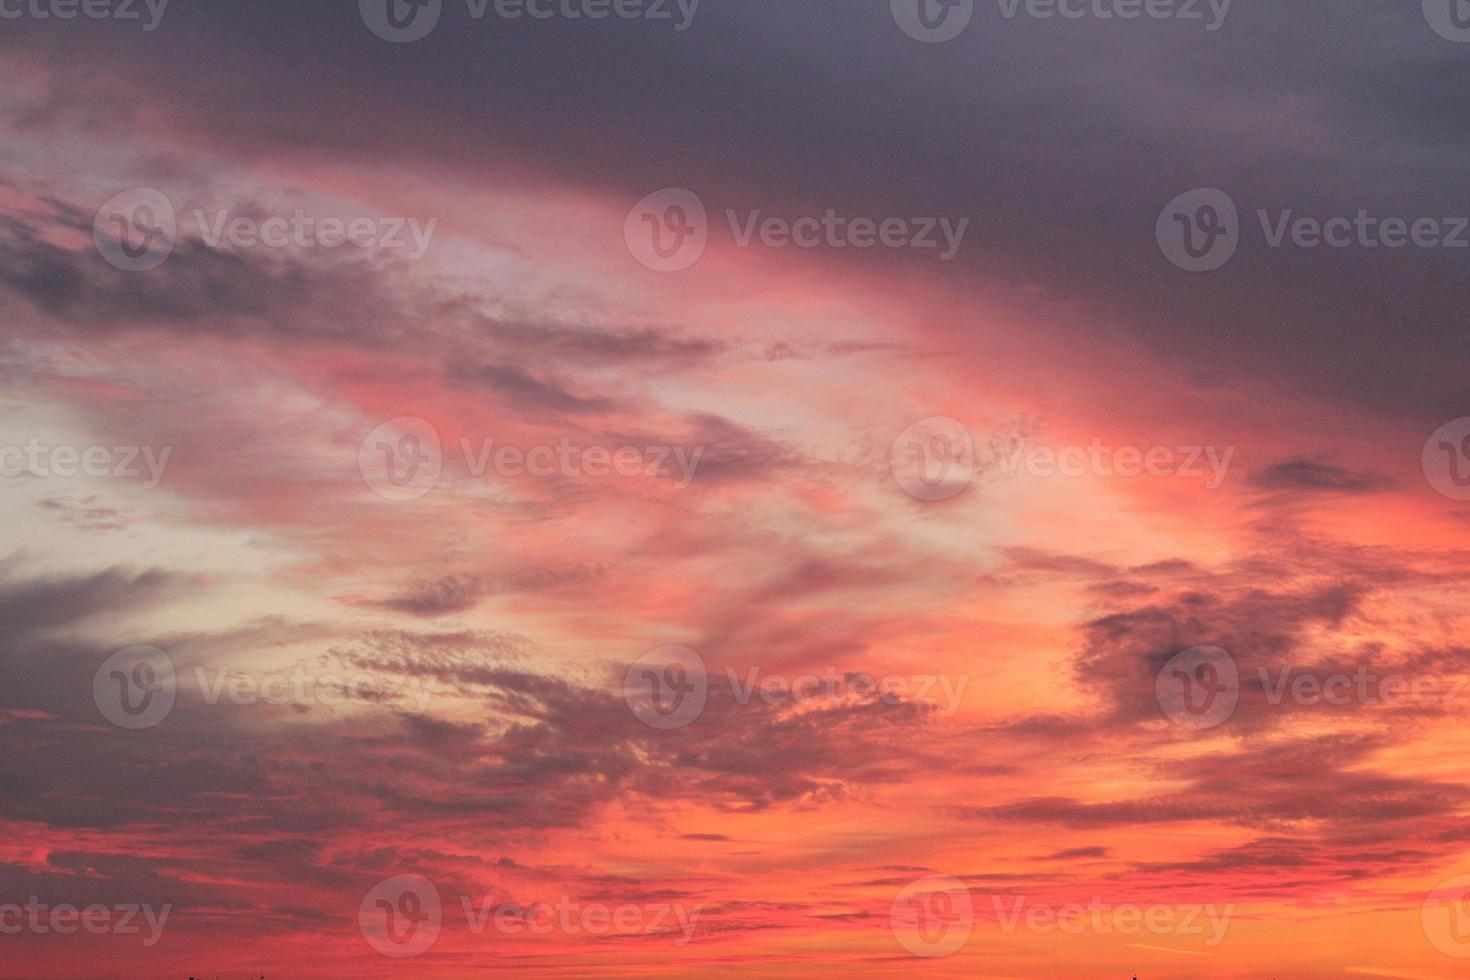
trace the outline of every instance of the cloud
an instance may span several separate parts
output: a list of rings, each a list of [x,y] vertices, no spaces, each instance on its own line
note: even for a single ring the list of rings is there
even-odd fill
[[[1339,466],[1303,458],[1293,458],[1279,461],[1251,475],[1249,483],[1261,489],[1278,492],[1364,494],[1384,492],[1395,488],[1394,481],[1386,477],[1369,473],[1356,473]]]

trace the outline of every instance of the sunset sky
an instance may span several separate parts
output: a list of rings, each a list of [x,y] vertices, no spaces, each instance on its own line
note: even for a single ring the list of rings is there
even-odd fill
[[[1003,0],[425,0],[84,0],[0,0],[0,977],[935,976],[1168,980],[1466,977],[1470,966],[1470,287],[1470,2],[1155,1],[1044,3]]]

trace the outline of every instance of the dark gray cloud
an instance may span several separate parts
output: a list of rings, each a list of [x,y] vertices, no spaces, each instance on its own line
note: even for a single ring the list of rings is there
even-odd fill
[[[1333,464],[1304,458],[1294,458],[1279,461],[1251,475],[1250,482],[1253,486],[1269,491],[1310,493],[1315,492],[1350,494],[1363,494],[1387,491],[1395,487],[1394,481],[1378,474],[1351,471]]]
[[[176,6],[159,32],[141,40],[103,29],[116,25],[16,22],[3,44],[51,62],[56,88],[84,102],[98,65],[122,66],[105,98],[158,106],[193,131],[245,155],[305,151],[511,173],[533,166],[544,176],[636,199],[666,185],[696,188],[712,206],[799,214],[831,207],[853,215],[968,215],[974,219],[961,259],[939,271],[977,289],[1034,289],[1094,322],[1105,319],[1178,362],[1188,377],[1263,378],[1319,396],[1381,408],[1418,423],[1461,415],[1461,379],[1470,354],[1462,313],[1470,301],[1462,251],[1443,249],[1271,249],[1260,232],[1257,209],[1311,215],[1452,216],[1465,209],[1464,132],[1455,113],[1470,85],[1470,67],[1459,48],[1433,34],[1416,5],[1323,7],[1305,0],[1235,5],[1219,31],[1184,22],[1008,19],[982,2],[970,31],[946,45],[919,45],[894,27],[886,4],[815,0],[796,6],[707,2],[684,33],[638,21],[469,21],[462,4],[446,4],[445,25],[419,44],[385,44],[363,28],[354,3],[300,4],[271,0],[246,6],[212,1]],[[1223,187],[1240,204],[1246,236],[1235,262],[1209,276],[1182,274],[1163,261],[1153,240],[1154,217],[1176,193],[1198,186]],[[846,260],[878,262],[897,275],[924,259],[909,254],[854,255]],[[982,353],[970,324],[954,323],[948,342]],[[56,108],[27,117],[34,128],[79,120]],[[30,286],[55,297],[65,270],[50,268]],[[128,114],[94,113],[79,124],[128,126]],[[616,247],[620,228],[586,229]]]

